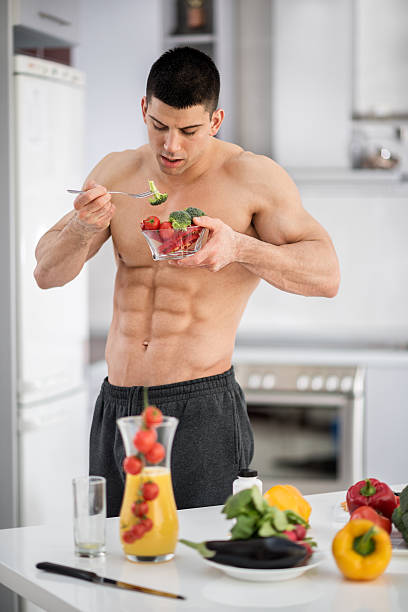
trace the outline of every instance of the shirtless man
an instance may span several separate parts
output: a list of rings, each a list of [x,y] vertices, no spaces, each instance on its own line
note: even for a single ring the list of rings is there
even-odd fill
[[[231,361],[236,331],[247,302],[261,278],[280,290],[308,296],[336,296],[339,283],[338,261],[329,235],[303,208],[296,187],[285,171],[270,159],[244,151],[241,147],[214,138],[223,122],[224,111],[218,107],[219,75],[214,63],[200,51],[184,47],[167,52],[152,65],[141,107],[150,143],[139,148],[108,154],[91,172],[84,185],[86,192],[75,199],[74,208],[50,229],[37,244],[35,277],[41,289],[65,285],[79,274],[86,261],[95,255],[105,241],[112,237],[117,268],[113,315],[106,348],[108,372],[96,404],[91,432],[90,472],[107,477],[108,516],[119,514],[124,480],[122,465],[124,451],[116,425],[117,417],[142,413],[142,387],[149,386],[149,401],[159,406],[163,413],[180,419],[172,450],[172,478],[178,508],[222,504],[231,492],[231,485],[240,468],[249,466],[253,453],[253,439],[242,391],[235,380]],[[210,230],[209,242],[196,254],[181,260],[153,262],[140,228],[140,220],[154,213],[166,221],[170,212],[192,206],[203,209],[207,215],[194,221]],[[169,193],[168,201],[154,209],[148,201],[108,195],[106,191],[145,192],[148,179],[153,179],[160,191]]]

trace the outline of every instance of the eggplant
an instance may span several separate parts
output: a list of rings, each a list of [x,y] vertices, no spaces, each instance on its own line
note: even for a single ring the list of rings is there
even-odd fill
[[[178,541],[195,549],[203,556],[216,563],[251,569],[280,569],[293,567],[302,563],[308,557],[308,552],[305,547],[290,540],[285,537],[271,536],[272,537],[229,540],[206,541],[199,543],[192,542],[184,539]]]

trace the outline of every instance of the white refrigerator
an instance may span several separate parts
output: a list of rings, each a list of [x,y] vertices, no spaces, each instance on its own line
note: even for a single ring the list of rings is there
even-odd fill
[[[16,134],[16,210],[17,337],[19,452],[19,518],[21,526],[50,523],[71,524],[72,510],[72,478],[88,472],[88,444],[90,411],[86,378],[86,367],[88,359],[88,315],[87,276],[85,268],[75,280],[63,287],[41,290],[36,284],[33,273],[36,264],[35,247],[41,235],[73,207],[72,196],[66,194],[66,188],[79,186],[83,180],[82,151],[85,77],[79,70],[53,62],[21,55],[14,57],[14,75]]]

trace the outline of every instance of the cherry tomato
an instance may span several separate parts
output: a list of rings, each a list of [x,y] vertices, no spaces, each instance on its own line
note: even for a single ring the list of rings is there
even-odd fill
[[[141,521],[133,526],[131,530],[135,538],[136,539],[140,539],[144,534],[146,530],[144,525],[143,525]]]
[[[122,533],[122,538],[125,543],[129,543],[130,544],[134,542],[137,539],[133,532],[133,529],[132,529]]]
[[[149,507],[146,501],[139,501],[133,503],[131,508],[131,512],[136,516],[143,516],[147,514]]]
[[[125,472],[130,474],[135,475],[141,472],[143,465],[143,464],[140,458],[136,456],[129,456],[124,459],[123,464],[123,468]]]
[[[155,499],[158,496],[159,492],[159,488],[157,484],[151,481],[147,481],[149,482],[144,483],[142,487],[142,493],[145,500],[151,500]]]
[[[152,215],[143,220],[143,229],[157,230],[160,226],[160,219],[156,216]]]
[[[146,429],[140,429],[136,434],[133,441],[135,446],[140,452],[144,454],[148,452],[156,441],[157,437],[157,431],[151,428]]]
[[[155,442],[151,448],[145,455],[146,461],[155,464],[159,463],[165,456],[165,450],[164,446],[160,443],[159,442]]]
[[[163,420],[163,415],[161,411],[155,406],[151,405],[146,407],[142,414],[145,423],[147,427],[153,427],[160,424]]]
[[[160,223],[159,234],[159,235],[162,241],[164,241],[172,238],[174,234],[174,230],[172,226],[171,222],[167,221]]]
[[[143,525],[146,532],[151,530],[153,527],[153,521],[149,518],[147,517],[143,519],[140,524],[142,524]]]

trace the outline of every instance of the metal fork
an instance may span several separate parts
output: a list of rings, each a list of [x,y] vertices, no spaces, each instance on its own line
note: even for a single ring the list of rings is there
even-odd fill
[[[126,195],[135,198],[145,198],[154,195],[154,193],[150,191],[145,192],[136,194],[118,191],[109,191],[106,193],[113,194],[117,194]],[[67,192],[74,194],[81,194],[86,192],[87,191],[79,190],[67,189]]]

